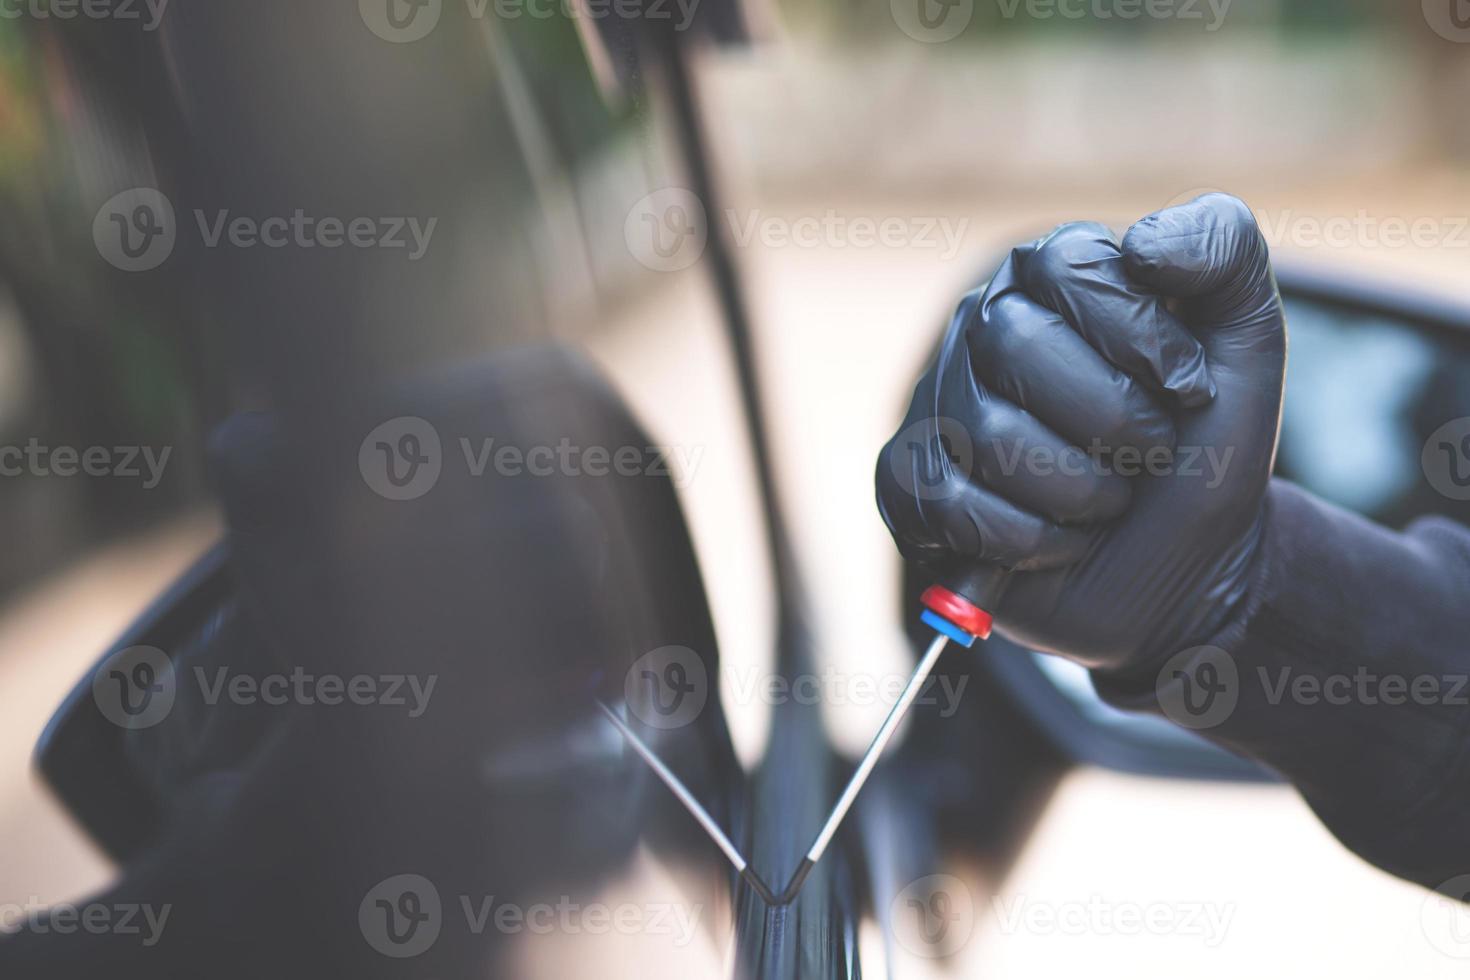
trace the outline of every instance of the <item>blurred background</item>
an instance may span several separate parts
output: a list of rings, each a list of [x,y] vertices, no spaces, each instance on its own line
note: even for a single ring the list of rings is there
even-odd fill
[[[622,60],[618,20],[577,6],[464,8],[451,0],[430,36],[404,43],[348,1],[208,15],[175,0],[156,24],[59,19],[42,3],[0,23],[0,446],[136,447],[141,476],[63,477],[29,468],[0,480],[0,901],[35,904],[76,898],[114,875],[33,775],[29,755],[51,711],[117,633],[222,530],[202,452],[206,434],[231,411],[299,397],[317,383],[353,389],[422,365],[545,338],[589,351],[658,442],[686,450],[678,492],[692,531],[724,661],[720,688],[738,758],[751,768],[766,750],[772,707],[742,691],[772,669],[776,625],[755,471],[705,248],[710,233],[725,235],[742,278],[771,427],[776,480],[806,580],[820,664],[901,677],[913,660],[899,606],[901,565],[872,503],[871,470],[944,318],[1010,246],[1068,220],[1099,219],[1114,228],[1213,188],[1250,203],[1278,260],[1427,296],[1470,299],[1470,18],[1457,0],[1176,0],[791,0],[729,12],[688,0],[695,96],[722,200],[712,214],[686,192],[670,117]],[[909,956],[864,926],[863,967],[875,976],[1088,975],[1236,977],[1253,968],[1350,976],[1460,974],[1421,928],[1422,893],[1363,864],[1333,840],[1288,787],[1162,781],[1081,767],[1064,777],[999,894],[981,904],[972,936],[944,962]],[[1415,398],[1443,356],[1368,325],[1343,342],[1305,317],[1290,369],[1284,461],[1317,492],[1392,522],[1421,511],[1418,448]],[[322,215],[437,215],[436,238],[421,262],[395,253],[319,258],[283,273],[274,256],[226,254],[203,245],[193,212],[288,213],[301,205]],[[1230,916],[1220,939],[1016,928],[1000,913],[1015,904],[1085,902],[1095,897],[1119,905],[1210,903]],[[178,248],[158,270],[123,272],[96,248],[93,221],[117,193],[158,186],[178,214]],[[838,751],[854,759],[886,713],[884,702],[815,707]],[[730,937],[718,931],[665,965],[683,975],[723,975]],[[550,976],[584,955],[526,949],[521,973]],[[652,975],[645,950],[603,960],[614,975]],[[153,486],[142,449],[170,453]],[[638,890],[675,887],[644,867]],[[1461,371],[1446,396],[1463,404],[1470,376]]]

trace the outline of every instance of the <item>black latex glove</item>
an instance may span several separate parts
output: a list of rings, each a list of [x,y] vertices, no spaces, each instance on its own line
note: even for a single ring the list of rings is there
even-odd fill
[[[999,631],[1018,642],[1113,672],[1146,669],[1160,658],[1206,641],[1242,599],[1261,543],[1264,499],[1277,441],[1286,349],[1283,312],[1264,241],[1246,205],[1225,194],[1211,194],[1142,219],[1119,244],[1105,227],[1093,223],[1066,224],[1036,243],[1016,248],[984,290],[963,299],[934,361],[920,380],[902,430],[885,448],[877,466],[878,505],[904,556],[933,566],[937,577],[990,562],[1013,570],[989,605]]]

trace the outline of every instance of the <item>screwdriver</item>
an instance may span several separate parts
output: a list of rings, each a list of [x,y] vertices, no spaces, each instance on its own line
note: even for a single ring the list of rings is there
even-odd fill
[[[977,639],[989,638],[994,618],[981,604],[993,608],[1004,586],[1009,571],[997,566],[986,566],[946,577],[945,584],[931,585],[921,596],[921,621],[935,630],[936,634],[897,701],[867,749],[824,825],[781,897],[789,902],[826,849],[902,721],[929,678],[941,654],[951,640],[969,649]]]
[[[814,841],[783,890],[774,895],[710,815],[681,782],[608,705],[598,702],[601,711],[719,846],[739,874],[768,905],[778,907],[790,904],[827,848],[902,721],[929,678],[939,658],[951,640],[969,649],[977,639],[989,638],[994,620],[987,608],[994,608],[1007,579],[1008,570],[993,565],[945,576],[944,584],[931,585],[921,596],[921,621],[935,630],[936,635],[921,658],[905,688],[869,746]]]
[[[963,570],[945,577],[944,584],[931,585],[921,596],[920,603],[925,607],[920,620],[942,635],[969,649],[977,639],[988,639],[993,625],[993,616],[988,610],[996,606],[1009,575],[1009,569],[988,565]]]

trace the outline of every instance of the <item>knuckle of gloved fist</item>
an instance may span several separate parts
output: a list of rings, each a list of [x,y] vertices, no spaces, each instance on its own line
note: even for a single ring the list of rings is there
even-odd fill
[[[1172,449],[1175,438],[1173,420],[1133,379],[1098,360],[1094,366],[1066,359],[1065,345],[1058,346],[1050,332],[1058,328],[1057,320],[1039,314],[1032,300],[1013,293],[994,298],[968,328],[968,340],[978,371],[1006,397],[1028,411],[1051,411],[1044,421],[1087,443],[1095,439],[1107,450],[1123,446],[1146,452],[1160,448]],[[1070,384],[1079,389],[1069,393],[1050,391],[1035,392],[1033,386],[1043,377],[1054,378],[1057,384]],[[1057,363],[1045,364],[1047,358],[1057,359]]]
[[[984,514],[974,512],[974,501],[951,501],[935,510],[935,519],[930,528],[937,544],[936,553],[981,558],[987,557],[986,544],[992,537],[992,531],[981,531],[990,523]]]
[[[1045,543],[1047,527],[1037,521],[1023,525],[1014,525],[1007,528],[1008,534],[989,543],[987,558],[1002,562],[1008,566],[1012,567],[1041,551]]]
[[[912,515],[951,499],[963,496],[969,487],[973,468],[973,450],[970,438],[957,419],[923,420],[907,427],[887,443],[880,454],[876,475],[878,506],[891,526],[891,516]]]
[[[1201,288],[1209,288],[1214,280],[1234,265],[1230,258],[1234,253],[1235,231],[1242,219],[1236,208],[1247,211],[1237,199],[1219,192],[1210,192],[1183,204],[1152,213],[1139,220],[1124,235],[1121,245],[1126,271],[1133,276],[1164,290],[1181,289],[1191,294]]]
[[[1044,492],[1036,484],[1008,485],[1001,489],[1010,494],[1016,504],[1039,514],[1048,520],[1061,525],[1074,526],[1102,523],[1115,519],[1125,512],[1131,499],[1131,493],[1125,481],[1107,480],[1083,486],[1081,479],[1053,475],[1045,478],[1055,483]]]
[[[1246,233],[1253,233],[1258,229],[1255,217],[1248,205],[1241,198],[1228,193],[1217,191],[1202,195],[1197,201],[1210,209],[1215,219],[1217,227],[1222,231]]]
[[[1019,409],[999,405],[988,412],[976,431],[977,459],[980,479],[984,485],[1003,494],[1019,506],[1064,523],[1088,523],[1113,519],[1125,512],[1131,501],[1132,488],[1128,480],[1099,466],[1098,458],[1073,445],[1059,448],[1036,440],[1028,433],[1027,416]]]
[[[1254,254],[1257,249],[1264,247],[1265,243],[1254,214],[1246,203],[1238,197],[1221,192],[1217,192],[1204,196],[1201,201],[1208,204],[1213,214],[1216,233],[1220,236],[1228,254],[1236,260]]]
[[[1023,441],[1024,426],[1026,417],[1022,410],[1005,402],[996,400],[988,403],[979,419],[973,423],[970,433],[975,444],[986,458],[994,457],[1009,449],[1020,448],[1024,449],[1024,445],[1016,446]]]
[[[1132,380],[1125,377],[1120,383],[1122,389],[1120,398],[1100,403],[1094,409],[1094,418],[1106,448],[1111,449],[1125,448],[1143,453],[1172,452],[1177,443],[1177,433],[1172,417]]]
[[[890,525],[890,529],[901,557],[908,562],[923,563],[942,558],[946,553],[942,542],[925,536],[919,531],[894,529]]]
[[[1087,524],[1111,521],[1123,515],[1128,509],[1132,501],[1132,485],[1129,480],[1115,473],[1104,473],[1096,470],[1096,460],[1079,451],[1082,460],[1078,463],[1091,468],[1085,477],[1070,481],[1075,488],[1070,506],[1056,516],[1058,520],[1071,524]]]
[[[946,545],[950,554],[1011,565],[1031,547],[1040,547],[1040,539],[1031,536],[1033,522],[1017,520],[1015,514],[995,505],[994,501],[976,500],[971,506],[952,510],[946,523]]]
[[[1025,278],[1028,284],[1034,287],[1065,284],[1075,279],[1082,270],[1089,269],[1101,258],[1116,257],[1119,252],[1111,240],[1111,232],[1104,226],[1095,222],[1073,222],[1059,226],[1039,243],[1025,263]]]
[[[970,323],[976,310],[981,307],[985,293],[985,287],[981,286],[971,290],[963,295],[957,304],[951,319],[952,323],[962,325]]]
[[[983,367],[1003,367],[1025,358],[1035,355],[1037,341],[1049,325],[1037,315],[1035,309],[1027,299],[1014,293],[1008,293],[995,299],[985,307],[982,315],[971,320],[967,330],[967,338],[972,352],[980,358]]]

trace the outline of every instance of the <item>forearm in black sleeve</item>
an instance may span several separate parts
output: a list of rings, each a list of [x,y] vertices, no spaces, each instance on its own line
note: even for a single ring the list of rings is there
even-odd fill
[[[1202,735],[1274,768],[1292,782],[1331,831],[1353,851],[1393,874],[1433,887],[1470,870],[1470,562],[1470,530],[1443,518],[1422,519],[1403,533],[1393,532],[1278,480],[1269,489],[1266,531],[1246,601],[1199,652],[1170,665],[1169,677],[1093,678],[1102,697],[1121,707],[1156,710],[1181,695],[1175,684],[1210,682],[1234,705],[1199,729]],[[1209,674],[1194,674],[1208,657],[1217,662]]]

